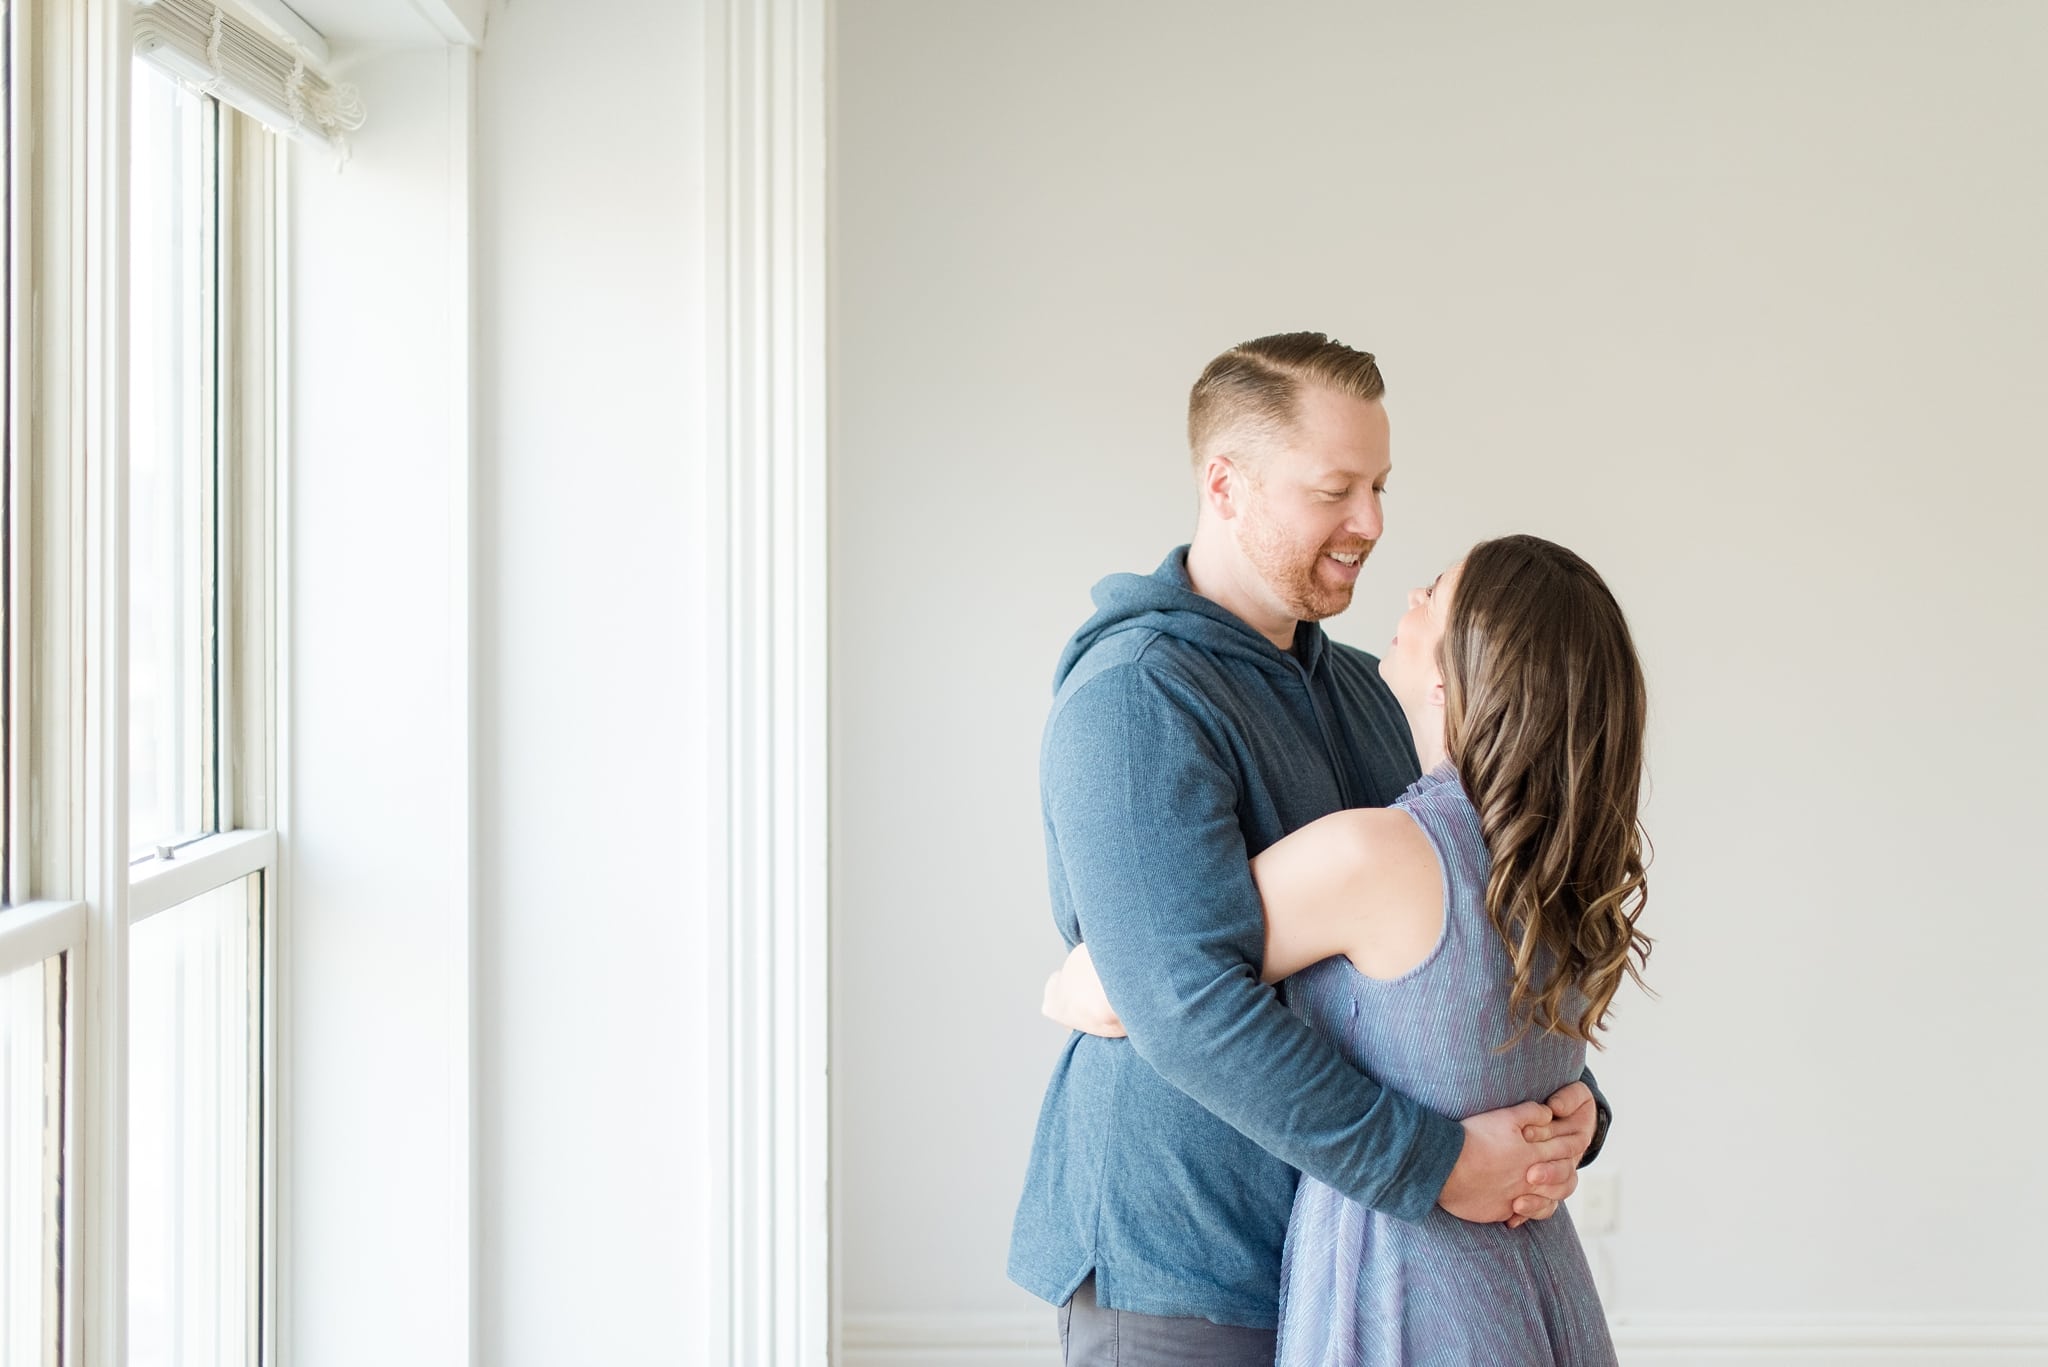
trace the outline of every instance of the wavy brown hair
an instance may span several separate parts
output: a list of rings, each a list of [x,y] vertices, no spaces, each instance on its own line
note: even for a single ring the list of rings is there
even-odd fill
[[[1464,560],[1439,653],[1445,684],[1447,752],[1476,810],[1492,862],[1486,905],[1514,966],[1509,1011],[1522,1022],[1510,1046],[1533,1026],[1595,1044],[1624,975],[1641,983],[1652,940],[1637,927],[1646,899],[1645,842],[1638,820],[1647,706],[1642,670],[1622,610],[1596,570],[1568,549],[1537,537],[1518,535],[1480,543]]]

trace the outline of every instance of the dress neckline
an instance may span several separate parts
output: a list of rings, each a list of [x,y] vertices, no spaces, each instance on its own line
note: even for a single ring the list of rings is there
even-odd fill
[[[1410,797],[1418,797],[1447,786],[1462,786],[1456,767],[1447,759],[1419,778],[1410,787],[1406,795]]]

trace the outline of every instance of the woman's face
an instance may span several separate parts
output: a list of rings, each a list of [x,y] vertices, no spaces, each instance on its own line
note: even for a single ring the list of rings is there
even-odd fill
[[[1445,570],[1432,585],[1410,590],[1407,611],[1399,620],[1395,635],[1381,666],[1381,674],[1412,719],[1420,717],[1431,704],[1440,709],[1443,703],[1443,681],[1437,652],[1448,622],[1454,588],[1462,567],[1462,561]]]

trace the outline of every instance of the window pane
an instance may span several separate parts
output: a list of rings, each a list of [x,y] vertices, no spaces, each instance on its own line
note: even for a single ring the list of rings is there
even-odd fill
[[[255,1184],[252,1167],[255,1105],[251,1041],[254,1024],[249,951],[261,877],[254,874],[149,918],[132,928],[130,944],[130,1018],[129,1367],[207,1367],[251,1361]]]
[[[63,998],[61,957],[0,977],[0,1367],[37,1367],[56,1361],[59,1293],[58,1224],[62,1113],[62,1025],[55,1015]]]
[[[130,361],[131,590],[131,842],[138,854],[209,830],[213,759],[215,516],[215,139],[216,105],[137,62],[132,99]]]
[[[14,577],[13,570],[13,454],[12,450],[13,300],[12,258],[13,218],[10,188],[0,193],[0,258],[0,310],[4,310],[4,322],[0,322],[0,907],[10,902],[13,883],[8,859],[12,820],[11,684]],[[14,166],[12,116],[13,8],[6,0],[0,0],[0,187],[11,187]]]

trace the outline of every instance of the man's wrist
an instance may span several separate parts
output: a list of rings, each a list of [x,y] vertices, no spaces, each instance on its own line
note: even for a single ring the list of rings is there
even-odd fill
[[[1581,1157],[1577,1166],[1583,1168],[1593,1162],[1599,1154],[1604,1144],[1611,1124],[1612,1116],[1610,1109],[1596,1098],[1596,1121],[1590,1142],[1586,1151]]]

